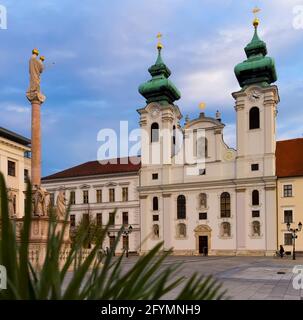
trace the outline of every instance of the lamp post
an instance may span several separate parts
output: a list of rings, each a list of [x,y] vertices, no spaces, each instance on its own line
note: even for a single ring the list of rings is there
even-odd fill
[[[296,258],[295,249],[295,241],[297,237],[297,232],[301,231],[302,229],[302,223],[300,222],[299,221],[298,228],[290,228],[290,223],[288,220],[287,225],[287,230],[292,233],[293,249],[293,260],[297,259]]]
[[[123,235],[127,237],[126,255],[127,259],[129,255],[129,239],[128,237],[130,233],[131,233],[133,228],[132,228],[131,224],[126,230],[123,226],[122,233]]]

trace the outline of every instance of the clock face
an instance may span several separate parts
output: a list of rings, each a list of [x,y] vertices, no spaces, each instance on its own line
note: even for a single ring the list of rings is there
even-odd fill
[[[160,112],[160,107],[158,105],[154,105],[151,111],[151,117],[153,118],[157,118],[159,116]]]
[[[249,94],[249,99],[254,102],[259,101],[262,95],[262,94],[259,90],[256,89],[252,90]]]
[[[224,158],[226,161],[230,161],[233,160],[233,153],[231,151],[227,151],[224,156]]]

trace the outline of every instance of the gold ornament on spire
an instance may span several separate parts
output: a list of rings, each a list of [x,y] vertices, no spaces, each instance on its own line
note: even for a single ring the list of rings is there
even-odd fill
[[[163,48],[163,45],[161,41],[162,37],[162,34],[159,32],[156,37],[158,38],[157,49],[159,49],[159,50]]]
[[[204,110],[206,106],[206,103],[205,102],[201,102],[200,104],[199,102],[199,108],[202,110]]]
[[[260,22],[260,21],[257,15],[261,10],[260,8],[256,7],[252,10],[252,11],[255,17],[253,21],[253,25],[256,29],[257,28]]]

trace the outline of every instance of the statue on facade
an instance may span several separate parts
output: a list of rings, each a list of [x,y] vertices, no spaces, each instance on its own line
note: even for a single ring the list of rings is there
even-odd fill
[[[31,101],[35,99],[41,100],[42,103],[45,99],[45,96],[41,93],[40,82],[41,73],[43,72],[44,68],[43,62],[45,57],[41,56],[40,59],[37,59],[39,52],[37,49],[33,49],[31,58],[29,62],[29,63],[30,85],[26,94],[27,98]]]
[[[66,209],[66,200],[65,195],[63,190],[61,190],[58,195],[56,201],[56,215],[58,219],[65,219]]]
[[[205,193],[201,193],[199,196],[199,204],[200,208],[206,208],[207,206],[207,195]]]
[[[47,216],[48,214],[49,200],[49,196],[45,189],[40,186],[36,186],[33,196],[33,212],[35,216]]]
[[[16,199],[14,193],[10,190],[9,190],[7,195],[8,199],[8,207],[9,217],[12,218],[16,217],[15,206],[16,205],[15,200]]]

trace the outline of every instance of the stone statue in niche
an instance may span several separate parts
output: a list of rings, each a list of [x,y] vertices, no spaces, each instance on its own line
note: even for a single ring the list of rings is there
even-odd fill
[[[40,186],[35,186],[33,197],[33,212],[34,216],[47,216],[48,214],[49,200],[49,196],[46,190]]]
[[[153,235],[155,238],[159,238],[159,225],[155,224],[153,226]]]
[[[254,221],[253,224],[253,235],[256,236],[260,236],[260,223],[258,221]]]
[[[206,208],[207,206],[207,197],[205,193],[201,193],[199,196],[199,204],[201,208]]]
[[[56,204],[56,214],[58,219],[65,219],[66,211],[66,200],[64,192],[61,190],[58,195],[57,197]]]
[[[15,218],[16,216],[16,198],[14,194],[11,190],[9,190],[7,195],[8,199],[8,207],[9,217],[11,218]]]

